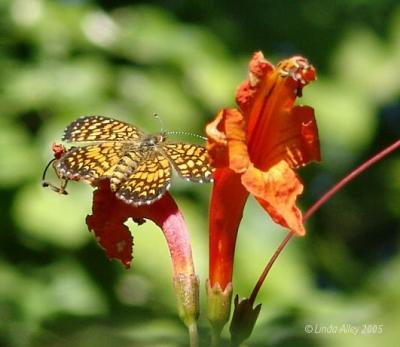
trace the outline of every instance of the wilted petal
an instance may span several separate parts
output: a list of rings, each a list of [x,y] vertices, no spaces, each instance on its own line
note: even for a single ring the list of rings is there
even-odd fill
[[[126,204],[116,197],[115,192],[111,192],[109,180],[100,181],[98,187],[94,192],[92,212],[94,214],[87,216],[86,220],[89,230],[94,231],[97,240],[106,251],[109,257],[119,259],[125,266],[129,268],[132,260],[132,253],[133,239],[128,227],[124,223],[131,215],[130,210],[132,207]]]

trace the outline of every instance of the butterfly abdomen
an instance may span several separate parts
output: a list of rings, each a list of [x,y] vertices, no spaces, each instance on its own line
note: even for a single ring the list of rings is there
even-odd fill
[[[139,164],[143,159],[142,155],[137,151],[130,151],[123,156],[118,163],[115,168],[111,177],[110,181],[112,190],[115,191],[118,189],[119,185],[129,177],[130,174],[136,170]]]

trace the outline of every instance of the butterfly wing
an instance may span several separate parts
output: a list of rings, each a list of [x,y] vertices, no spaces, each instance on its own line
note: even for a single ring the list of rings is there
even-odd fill
[[[78,180],[85,180],[92,182],[100,178],[111,177],[114,168],[118,163],[124,152],[124,144],[116,142],[106,142],[104,143],[79,147],[73,147],[66,152],[60,159],[56,167],[56,169],[63,178]]]
[[[205,147],[196,144],[182,143],[167,143],[162,145],[162,150],[170,160],[178,174],[183,178],[190,181],[198,183],[212,182],[213,178],[212,174],[213,170],[208,161],[207,151]]]
[[[163,155],[157,152],[153,152],[137,166],[136,170],[120,185],[116,193],[117,197],[130,204],[139,205],[150,204],[161,198],[170,187],[171,173],[171,165],[168,159]]]
[[[144,137],[144,133],[136,127],[127,123],[102,116],[85,116],[87,117],[82,117],[74,121],[65,128],[62,140],[69,142],[88,142],[93,141],[97,142],[108,141],[139,141]]]

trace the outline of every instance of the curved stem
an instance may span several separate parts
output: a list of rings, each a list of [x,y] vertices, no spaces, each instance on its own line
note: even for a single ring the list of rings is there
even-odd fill
[[[310,218],[320,207],[324,204],[338,191],[363,172],[371,166],[380,160],[387,155],[394,151],[400,147],[400,140],[397,140],[391,145],[380,152],[374,156],[358,167],[345,177],[333,187],[318,200],[315,204],[310,207],[304,215],[303,220],[304,222]]]
[[[326,193],[313,205],[304,213],[303,222],[305,222],[324,204],[343,187],[367,169],[387,155],[394,151],[400,147],[400,140],[398,140],[393,143],[358,167],[334,186]],[[294,234],[290,231],[281,243],[267,264],[251,294],[249,300],[253,305],[259,291],[265,280],[272,266]]]
[[[253,306],[254,302],[263,283],[274,263],[292,237],[293,237],[294,233],[290,232],[289,232],[287,236],[285,238],[281,243],[267,264],[262,273],[253,290],[249,299],[249,300]]]

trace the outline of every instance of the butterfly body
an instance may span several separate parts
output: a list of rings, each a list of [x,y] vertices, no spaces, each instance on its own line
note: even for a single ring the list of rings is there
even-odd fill
[[[200,183],[212,181],[212,168],[209,166],[206,149],[200,145],[181,142],[169,142],[165,133],[153,134],[146,134],[133,125],[102,116],[87,116],[79,119],[71,123],[65,130],[63,140],[83,145],[71,147],[58,161],[56,169],[63,179],[84,180],[94,184],[97,180],[106,178],[110,179],[111,188],[119,198],[130,204],[137,205],[150,204],[162,197],[169,188],[172,174],[172,167],[183,178],[190,181]]]

